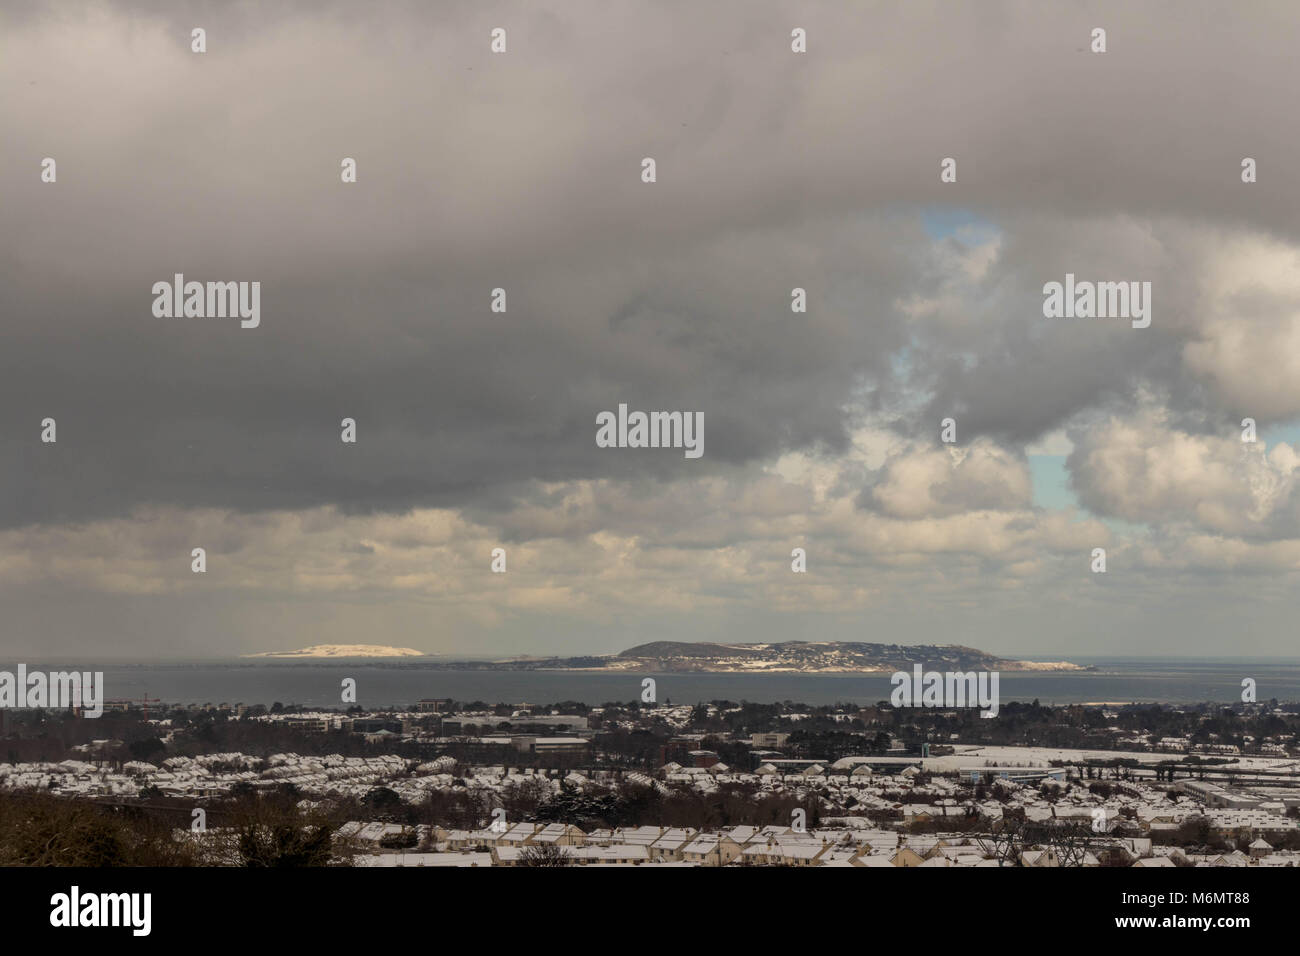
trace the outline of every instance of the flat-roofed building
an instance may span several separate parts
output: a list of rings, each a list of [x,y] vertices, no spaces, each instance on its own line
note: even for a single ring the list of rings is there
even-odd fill
[[[590,742],[587,738],[571,737],[549,737],[518,736],[510,738],[516,750],[524,753],[581,756],[585,756],[589,750]]]

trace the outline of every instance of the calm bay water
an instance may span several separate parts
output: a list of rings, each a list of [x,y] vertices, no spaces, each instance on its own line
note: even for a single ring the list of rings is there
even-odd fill
[[[769,703],[787,700],[811,704],[868,703],[888,699],[891,687],[888,675],[626,674],[438,670],[418,663],[305,662],[70,663],[26,661],[29,671],[68,668],[104,672],[107,698],[158,698],[169,703],[293,703],[307,706],[340,707],[340,683],[345,676],[355,678],[360,706],[408,705],[423,697],[447,697],[459,700],[535,704],[577,700],[590,705],[640,699],[642,677],[655,676],[659,700],[681,704],[720,699]],[[1254,678],[1259,700],[1300,701],[1300,660],[1075,658],[1076,663],[1094,665],[1098,670],[1084,673],[1002,672],[1000,678],[1001,701],[1038,699],[1045,704],[1093,702],[1240,702],[1242,678]],[[0,669],[12,669],[15,664],[0,661]]]

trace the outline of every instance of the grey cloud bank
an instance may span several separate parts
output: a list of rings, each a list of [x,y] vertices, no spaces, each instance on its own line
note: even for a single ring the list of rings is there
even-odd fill
[[[1240,606],[1262,651],[1281,648],[1284,582],[1299,564],[1291,458],[1276,449],[1238,461],[1237,421],[1286,426],[1300,414],[1298,236],[1300,145],[1290,114],[1300,13],[1279,5],[1187,11],[1179,4],[1101,4],[1079,11],[1014,4],[560,4],[99,4],[66,11],[18,2],[0,11],[7,52],[0,62],[0,152],[7,227],[0,239],[0,593],[13,608],[5,645],[82,647],[87,623],[107,617],[124,647],[266,649],[269,629],[293,647],[326,630],[391,628],[387,641],[436,651],[479,640],[505,652],[609,650],[677,626],[704,639],[754,627],[754,640],[792,630],[862,637],[863,621],[933,640],[964,614],[991,650],[1060,652],[1093,628],[1055,623],[1037,604],[1064,601],[1112,622],[1117,646],[1214,650],[1220,601]],[[639,409],[693,409],[709,419],[708,453],[698,457],[601,449],[592,441],[593,417],[623,396]],[[1044,318],[1043,284],[1067,276],[1149,280],[1157,309],[1150,327]],[[151,286],[178,272],[190,280],[260,280],[259,324],[158,317]],[[1024,445],[1065,427],[1076,441],[1068,466],[1080,512],[1039,508]],[[1104,583],[1074,573],[1107,530],[1098,519],[1131,522]],[[779,572],[794,545],[810,548],[809,587],[795,595]],[[926,230],[935,208],[987,226],[979,235]],[[177,557],[205,545],[212,570],[197,584]],[[1097,588],[1125,590],[1146,615],[1092,601]],[[486,578],[488,550],[511,547],[505,583]],[[949,414],[962,436],[955,456],[932,440]],[[508,26],[510,53],[490,55],[488,30]],[[1107,27],[1110,52],[1085,52],[1094,25]],[[809,53],[789,53],[791,27],[808,30]],[[1259,182],[1240,182],[1241,157],[1259,159]],[[357,445],[339,443],[340,418],[357,420]],[[191,27],[207,29],[208,53],[189,53]],[[39,181],[41,157],[58,159],[58,183]],[[357,158],[357,183],[339,183],[341,158]],[[791,288],[808,289],[808,312],[790,312]],[[939,161],[956,157],[957,182],[941,184]],[[643,156],[657,158],[657,183],[640,182]],[[58,443],[38,441],[44,418],[58,420]],[[490,311],[495,287],[509,291],[509,311]]]

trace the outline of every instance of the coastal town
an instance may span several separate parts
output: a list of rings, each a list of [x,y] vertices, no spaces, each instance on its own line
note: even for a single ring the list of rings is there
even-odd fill
[[[1227,708],[1005,705],[1004,714],[1024,727],[1017,742],[964,740],[960,727],[989,736],[988,723],[969,712],[898,712],[892,708],[741,704],[561,706],[464,704],[432,698],[405,710],[334,712],[245,705],[156,705],[150,714],[132,702],[110,702],[105,719],[130,738],[94,738],[70,746],[60,760],[14,759],[0,765],[0,794],[26,793],[160,814],[175,821],[175,838],[198,847],[221,838],[228,803],[276,796],[306,815],[330,813],[330,863],[387,867],[579,865],[618,866],[1177,866],[1300,866],[1300,714],[1274,703]],[[32,745],[31,727],[11,716],[5,739],[11,758]],[[1157,724],[1185,729],[1183,735],[1159,735],[1138,728]],[[236,738],[248,742],[242,749],[212,749]],[[1050,738],[1089,746],[1051,745]],[[46,730],[59,715],[42,715]],[[1276,729],[1268,736],[1239,730]]]

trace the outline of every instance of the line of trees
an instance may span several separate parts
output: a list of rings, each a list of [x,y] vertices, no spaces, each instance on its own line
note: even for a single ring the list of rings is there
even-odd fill
[[[242,795],[213,806],[213,819],[223,823],[197,832],[190,828],[188,812],[182,822],[173,808],[111,804],[35,791],[0,792],[0,866],[155,867],[213,866],[286,867],[347,865],[352,857],[345,846],[336,845],[333,837],[341,821],[333,807],[299,807],[295,795],[284,793]]]

